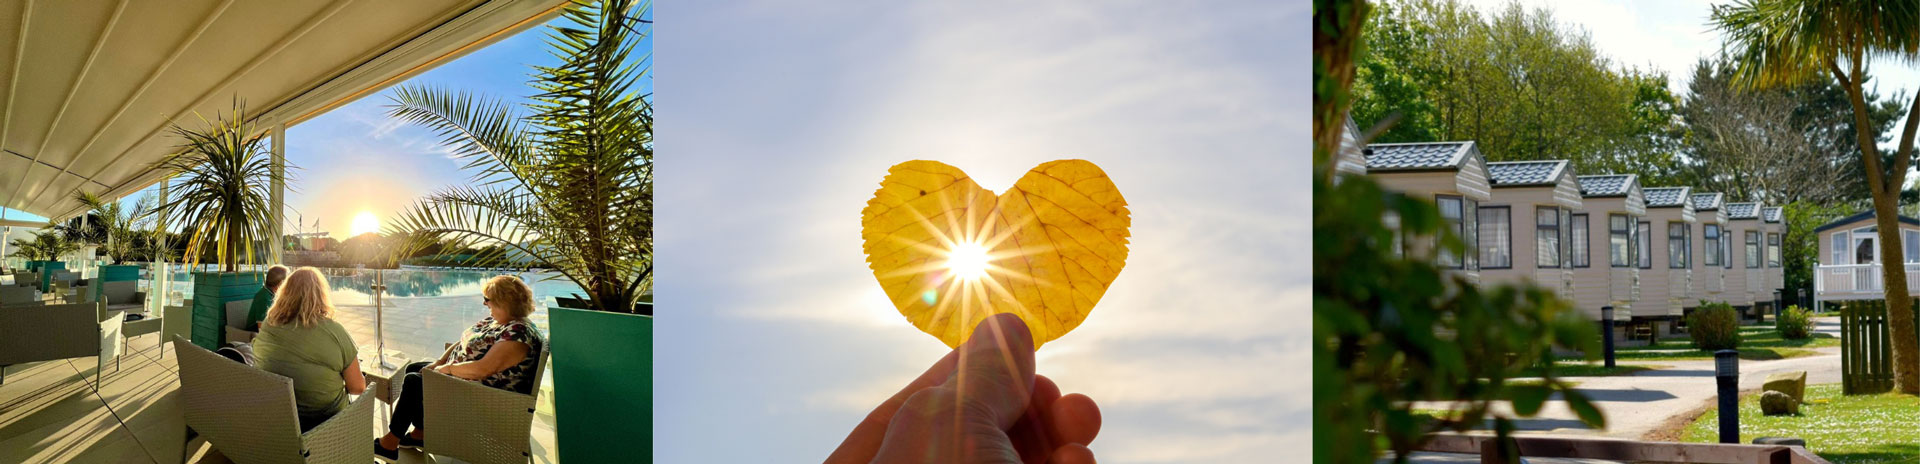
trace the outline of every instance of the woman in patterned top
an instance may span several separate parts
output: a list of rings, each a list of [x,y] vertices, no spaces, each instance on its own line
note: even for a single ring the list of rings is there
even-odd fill
[[[533,312],[534,304],[531,289],[521,280],[512,276],[496,276],[483,287],[483,304],[490,309],[490,315],[465,331],[460,342],[455,344],[434,363],[419,362],[406,366],[402,384],[402,392],[393,411],[388,434],[376,440],[375,452],[382,457],[397,460],[399,446],[419,447],[422,443],[421,369],[428,369],[462,379],[480,382],[489,387],[529,394],[534,388],[535,368],[544,346],[544,337],[527,317]]]

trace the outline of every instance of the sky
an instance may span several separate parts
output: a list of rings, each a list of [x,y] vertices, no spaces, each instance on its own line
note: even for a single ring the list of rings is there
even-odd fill
[[[656,220],[660,324],[655,336],[655,457],[661,462],[802,462],[823,459],[867,412],[948,351],[943,343],[913,328],[895,311],[863,261],[859,214],[891,164],[914,159],[940,160],[964,170],[985,188],[1001,192],[1032,166],[1058,158],[1087,158],[1103,168],[1130,203],[1132,240],[1127,265],[1083,325],[1037,352],[1038,372],[1099,402],[1105,427],[1092,446],[1102,462],[1275,462],[1276,456],[1304,455],[1310,437],[1309,282],[1308,257],[1308,182],[1307,148],[1309,135],[1308,3],[1255,1],[1163,2],[836,2],[754,1],[677,3],[662,16],[658,179]]]

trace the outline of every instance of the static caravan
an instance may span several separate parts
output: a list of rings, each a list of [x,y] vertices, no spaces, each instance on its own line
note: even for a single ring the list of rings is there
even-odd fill
[[[1483,282],[1526,282],[1554,290],[1563,298],[1573,300],[1573,270],[1567,263],[1571,257],[1569,217],[1583,205],[1580,187],[1567,160],[1487,163],[1486,167],[1492,188],[1492,198],[1479,206],[1479,223],[1481,277]]]
[[[1641,219],[1646,213],[1643,193],[1635,175],[1597,175],[1576,177],[1583,195],[1582,207],[1571,215],[1573,257],[1570,261],[1575,271],[1575,304],[1595,320],[1599,320],[1604,306],[1614,307],[1614,320],[1621,321],[1631,320],[1634,302],[1639,298],[1639,271],[1645,254],[1638,251],[1647,246],[1640,233]],[[1601,244],[1592,243],[1597,236]]]
[[[1881,252],[1877,240],[1894,238],[1888,234],[1878,232],[1873,211],[1869,211],[1836,220],[1814,229],[1820,248],[1818,256],[1820,261],[1815,268],[1815,296],[1818,301],[1875,299],[1884,299],[1884,291]],[[1907,275],[1909,293],[1920,290],[1920,246],[1920,220],[1900,215],[1897,219]]]
[[[1727,203],[1724,208],[1727,214],[1726,236],[1731,242],[1730,246],[1733,251],[1729,256],[1729,262],[1724,279],[1726,300],[1732,305],[1753,316],[1758,316],[1757,302],[1770,300],[1770,296],[1762,296],[1765,275],[1763,265],[1763,224],[1760,219],[1761,204],[1751,202]]]
[[[1793,301],[1797,301],[1794,296],[1785,293],[1783,265],[1783,241],[1787,231],[1781,207],[1764,207],[1761,214],[1765,236],[1766,255],[1765,264],[1766,270],[1765,285],[1766,293],[1786,305],[1791,305]]]
[[[1478,205],[1489,200],[1490,188],[1484,159],[1473,142],[1436,142],[1429,143],[1368,144],[1365,155],[1367,173],[1385,187],[1417,197],[1433,198],[1443,216],[1466,243],[1466,250],[1479,250],[1478,225]],[[1440,263],[1455,269],[1470,280],[1477,283],[1479,279],[1479,252],[1469,252],[1460,257],[1443,251],[1438,257]]]
[[[1354,119],[1349,114],[1345,119],[1345,125],[1339,151],[1336,155],[1335,168],[1336,175],[1363,175],[1367,173],[1365,154],[1365,147],[1360,144],[1360,132]]]
[[[1632,317],[1649,322],[1656,333],[1668,334],[1675,333],[1679,326],[1673,323],[1685,314],[1685,309],[1698,303],[1692,299],[1692,264],[1693,232],[1696,222],[1695,212],[1690,201],[1691,187],[1662,187],[1644,189],[1647,211],[1646,221],[1650,223],[1654,232],[1651,236],[1652,266],[1641,269],[1641,294]]]
[[[1728,301],[1725,295],[1725,277],[1728,261],[1726,257],[1731,251],[1730,240],[1725,240],[1724,229],[1728,223],[1724,209],[1724,195],[1719,193],[1695,193],[1689,198],[1696,212],[1696,220],[1700,225],[1700,240],[1692,277],[1694,281],[1692,299],[1710,302]]]

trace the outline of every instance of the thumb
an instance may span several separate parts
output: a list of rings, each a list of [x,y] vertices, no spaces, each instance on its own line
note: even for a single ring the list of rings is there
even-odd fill
[[[959,349],[959,369],[951,380],[962,403],[970,407],[973,413],[984,414],[973,419],[991,422],[1001,430],[1011,428],[1023,415],[1031,398],[1035,374],[1033,341],[1029,330],[1020,318],[1010,313],[1000,313],[985,318],[976,327],[967,343]]]

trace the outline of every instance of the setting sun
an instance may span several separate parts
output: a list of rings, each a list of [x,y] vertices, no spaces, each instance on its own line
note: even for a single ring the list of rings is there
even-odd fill
[[[351,223],[350,236],[358,236],[365,233],[378,233],[380,226],[379,219],[370,212],[366,211],[362,211],[355,216]]]

